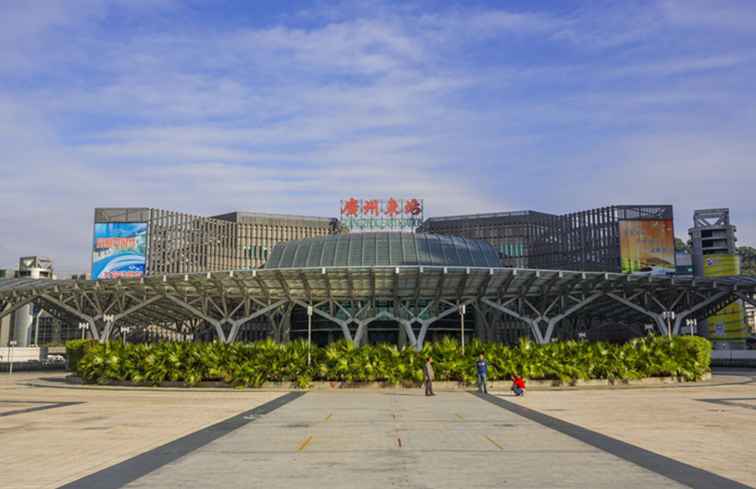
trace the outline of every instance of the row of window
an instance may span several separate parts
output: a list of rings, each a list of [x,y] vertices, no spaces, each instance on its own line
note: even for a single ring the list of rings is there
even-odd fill
[[[267,247],[255,245],[243,247],[243,253],[246,258],[250,259],[266,261],[269,256],[269,250]]]

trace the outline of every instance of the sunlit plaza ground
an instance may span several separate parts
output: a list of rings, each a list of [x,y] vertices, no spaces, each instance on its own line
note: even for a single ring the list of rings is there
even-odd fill
[[[299,394],[258,390],[117,388],[67,385],[61,382],[63,374],[20,373],[0,376],[0,463],[3,467],[2,488],[68,488],[342,487],[379,488],[534,487],[746,487],[756,485],[754,458],[756,451],[756,371],[716,372],[710,382],[672,386],[529,391],[525,398],[515,398],[508,392],[498,392],[486,399],[467,392],[441,392],[429,399],[418,389],[317,390]]]

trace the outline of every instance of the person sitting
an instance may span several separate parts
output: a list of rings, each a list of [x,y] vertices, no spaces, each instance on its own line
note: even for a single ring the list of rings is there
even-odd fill
[[[515,396],[524,396],[526,387],[524,379],[516,374],[512,374],[512,379],[513,381],[511,389]]]

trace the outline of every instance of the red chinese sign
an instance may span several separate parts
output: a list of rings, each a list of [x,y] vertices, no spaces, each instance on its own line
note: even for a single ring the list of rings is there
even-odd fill
[[[424,205],[422,200],[414,198],[406,199],[399,199],[392,197],[386,200],[374,199],[358,199],[354,197],[341,201],[341,223],[351,230],[380,230],[384,229],[405,230],[413,230],[419,226],[423,220]]]

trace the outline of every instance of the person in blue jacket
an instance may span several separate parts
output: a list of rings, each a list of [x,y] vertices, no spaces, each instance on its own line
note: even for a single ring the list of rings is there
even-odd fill
[[[487,394],[487,387],[486,383],[488,370],[488,364],[485,358],[484,353],[480,353],[478,361],[476,363],[478,386],[478,391]]]

